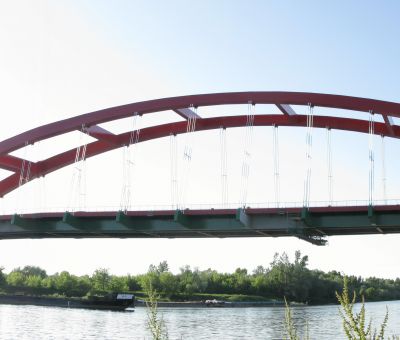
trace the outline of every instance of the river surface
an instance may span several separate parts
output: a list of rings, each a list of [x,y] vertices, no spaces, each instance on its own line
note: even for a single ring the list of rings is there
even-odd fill
[[[146,327],[147,314],[145,308],[139,307],[133,312],[119,312],[67,309],[51,307],[0,305],[0,339],[7,339],[17,340],[28,339],[32,340],[41,339],[94,339],[98,340],[109,339],[151,339]],[[250,339],[254,340],[269,339],[283,339],[284,317],[285,311],[283,307],[253,308],[159,308],[167,325],[170,340],[181,339],[221,339],[225,340],[238,339]],[[338,312],[338,306],[331,305],[327,306],[293,307],[294,320],[301,329],[308,320],[310,339],[344,339],[341,322]],[[373,324],[377,324],[383,319],[387,306],[389,310],[389,322],[386,335],[400,334],[400,301],[366,303],[368,317],[373,315]]]

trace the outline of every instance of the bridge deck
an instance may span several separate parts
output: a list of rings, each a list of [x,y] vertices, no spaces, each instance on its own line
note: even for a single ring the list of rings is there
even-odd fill
[[[216,209],[176,211],[172,210],[154,211],[130,211],[126,213],[116,211],[112,212],[39,213],[19,215],[6,215],[0,216],[0,239],[44,238],[195,238],[216,237],[220,238],[231,237],[270,237],[295,236],[315,244],[321,245],[326,244],[326,236],[400,233],[400,205],[386,205],[380,206],[312,207],[308,209],[300,208],[272,208]]]

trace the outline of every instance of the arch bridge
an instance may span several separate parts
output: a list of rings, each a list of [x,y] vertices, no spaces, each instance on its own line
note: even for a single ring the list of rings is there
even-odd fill
[[[0,181],[0,198],[28,182],[48,174],[79,161],[122,147],[167,136],[214,129],[253,126],[282,126],[336,129],[400,139],[400,126],[395,124],[395,119],[400,117],[400,103],[339,95],[292,92],[234,92],[183,96],[145,101],[104,109],[48,124],[35,128],[0,142],[0,168],[11,171],[11,175]],[[249,208],[244,205],[235,209],[174,209],[155,211],[129,211],[125,209],[112,212],[64,211],[53,213],[44,212],[25,214],[0,215],[0,239],[70,237],[74,238],[91,237],[115,237],[122,238],[163,237],[167,238],[184,237],[218,237],[295,236],[315,244],[322,245],[326,243],[326,237],[334,235],[383,234],[400,232],[400,205],[374,205],[371,198],[368,205],[360,206],[336,206],[312,207],[306,202],[299,207]],[[95,141],[35,162],[11,155],[15,151],[34,143],[68,133],[74,131],[79,131],[93,137]],[[137,115],[155,114],[168,110],[173,111],[186,120],[152,126],[119,134],[115,134],[103,128],[100,124]],[[227,116],[201,117],[197,112],[197,107],[245,104],[252,106],[260,104],[273,104],[279,109],[279,114],[254,114]],[[314,115],[311,110],[315,107],[320,107],[368,113],[370,120],[349,117]],[[299,106],[309,107],[309,114],[299,114],[295,109]],[[382,117],[380,121],[371,120],[376,114]]]

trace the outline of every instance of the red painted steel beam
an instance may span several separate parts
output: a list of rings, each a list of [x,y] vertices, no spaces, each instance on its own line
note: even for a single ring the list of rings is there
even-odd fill
[[[45,139],[76,130],[80,130],[84,126],[88,127],[102,123],[132,116],[135,112],[142,114],[168,110],[177,110],[183,108],[193,106],[198,107],[205,106],[239,104],[247,104],[251,102],[255,104],[269,104],[306,105],[311,104],[315,106],[334,108],[377,113],[387,116],[400,117],[400,104],[398,103],[348,96],[325,94],[298,92],[234,92],[230,93],[203,94],[159,99],[140,102],[105,109],[89,113],[52,123],[30,130],[0,142],[0,155],[9,153],[22,147],[27,143],[33,143]]]
[[[314,116],[314,127],[319,128],[324,128],[328,126],[333,129],[344,130],[363,133],[368,133],[369,129],[369,121],[349,118],[322,116]],[[43,176],[69,165],[75,161],[76,149],[70,150],[36,163],[35,172],[31,175],[31,180],[37,177]],[[142,142],[168,136],[171,134],[179,134],[186,133],[187,129],[187,125],[186,121],[182,121],[155,126],[141,129],[140,138],[139,142]],[[221,126],[228,128],[246,126],[247,116],[243,115],[241,116],[230,116],[206,118],[197,120],[196,127],[196,131],[217,129]],[[307,123],[307,116],[303,115],[290,116],[286,115],[256,115],[254,118],[254,126],[269,126],[273,125],[284,126],[295,126],[304,127]],[[86,157],[88,158],[116,149],[125,145],[129,142],[131,132],[127,132],[119,135],[115,135],[118,139],[118,143],[111,143],[100,140],[87,144]],[[0,197],[18,188],[19,174],[16,173],[0,181]],[[386,124],[382,123],[376,122],[374,132],[378,135],[389,136],[391,133]],[[393,126],[394,138],[400,138],[400,126]]]
[[[114,144],[118,144],[118,139],[116,135],[105,129],[97,125],[93,125],[86,129],[86,131],[91,137]]]
[[[25,165],[29,161],[10,155],[0,155],[0,168],[10,171],[17,172],[21,171],[22,165],[25,161]],[[36,166],[35,162],[31,162],[31,171],[32,169],[33,171]]]

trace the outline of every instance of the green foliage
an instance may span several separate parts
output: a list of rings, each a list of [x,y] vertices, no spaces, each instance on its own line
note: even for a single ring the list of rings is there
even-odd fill
[[[6,274],[3,273],[4,267],[0,267],[0,287],[4,287],[7,281],[6,280]]]
[[[294,300],[300,302],[305,302],[309,301],[310,295],[310,291],[312,284],[312,272],[307,268],[308,260],[308,256],[301,256],[300,251],[295,251],[295,261],[291,263],[286,253],[280,255],[276,253],[267,274],[268,281],[266,282],[267,286],[271,289],[274,296],[285,296],[290,300]]]
[[[99,268],[90,276],[76,276],[65,271],[51,275],[47,275],[46,271],[39,267],[29,266],[15,269],[7,275],[0,269],[0,288],[7,292],[24,292],[28,294],[36,294],[74,296],[80,297],[89,294],[104,294],[108,292],[137,291],[153,289],[157,291],[164,300],[199,300],[202,295],[204,300],[213,297],[228,301],[281,300],[285,297],[290,301],[309,304],[337,303],[335,292],[342,289],[343,281],[343,275],[335,270],[327,273],[317,270],[309,270],[308,265],[308,257],[296,251],[292,262],[286,253],[276,254],[269,265],[259,265],[252,273],[243,268],[238,268],[232,273],[221,273],[211,269],[201,270],[184,265],[176,275],[172,273],[167,262],[163,261],[156,265],[150,265],[146,274],[121,276],[111,275],[108,269]],[[370,301],[400,299],[400,279],[393,280],[374,278],[363,279],[355,276],[349,276],[347,280],[349,289],[356,291],[358,296],[364,296]]]
[[[201,272],[196,267],[193,271],[189,266],[185,266],[180,268],[180,273],[176,276],[179,282],[180,290],[182,294],[187,296],[191,296],[195,293],[201,293],[205,292],[205,288],[207,287],[208,283],[207,273]]]
[[[72,290],[75,284],[76,284],[76,280],[69,272],[65,271],[64,271],[59,274],[54,275],[54,285],[57,291],[62,291],[67,296],[71,296]]]
[[[92,283],[93,287],[94,290],[100,292],[105,292],[109,290],[111,282],[111,275],[109,274],[109,270],[104,268],[103,268],[96,269],[91,278]]]
[[[285,329],[284,340],[299,340],[301,339],[296,328],[295,324],[293,320],[292,311],[285,297]],[[306,323],[305,328],[305,335],[303,339],[307,340],[311,339],[309,338],[308,323]]]
[[[122,277],[112,275],[110,280],[109,283],[108,289],[109,291],[120,292],[128,291],[129,289],[127,281],[127,278],[122,276]]]
[[[157,267],[157,272],[160,273],[164,273],[169,271],[169,266],[167,262],[168,261],[162,261],[162,263],[161,261]]]
[[[297,330],[295,326],[293,321],[291,308],[289,306],[285,297],[285,333],[284,340],[298,340],[299,338],[297,334]]]
[[[161,291],[163,295],[170,298],[176,295],[179,291],[179,284],[175,277],[172,273],[168,272],[164,272],[159,275],[159,282]]]
[[[137,291],[142,289],[142,287],[140,284],[138,277],[130,275],[128,275],[125,277],[125,281],[128,289],[126,290],[131,291]]]
[[[84,276],[80,277],[73,275],[66,271],[60,272],[62,273],[57,273],[51,277],[49,277],[47,281],[45,281],[50,290],[53,290],[66,296],[72,296],[81,297],[86,295],[91,288],[91,284],[88,276]]]
[[[168,340],[168,332],[163,318],[159,316],[157,302],[158,297],[156,291],[152,287],[150,283],[146,292],[148,298],[146,299],[147,313],[148,320],[147,321],[147,326],[151,333],[153,340]]]
[[[7,284],[11,286],[19,287],[23,286],[25,282],[25,278],[23,274],[18,270],[14,270],[8,274],[6,280]]]
[[[21,269],[18,268],[17,270],[21,272],[25,277],[34,276],[40,277],[42,279],[47,277],[47,274],[45,270],[39,267],[35,266],[26,266]]]
[[[366,322],[364,298],[362,296],[362,303],[360,311],[358,313],[353,310],[356,299],[356,293],[353,291],[353,296],[350,300],[349,294],[347,277],[344,277],[344,284],[342,294],[336,293],[337,298],[341,306],[339,310],[342,319],[344,331],[349,340],[383,340],[386,326],[388,321],[388,310],[387,310],[383,321],[378,332],[377,330],[373,330],[371,324],[371,319],[366,325]]]
[[[42,280],[43,279],[39,276],[35,275],[29,275],[29,276],[25,278],[25,285],[32,288],[41,288]]]

